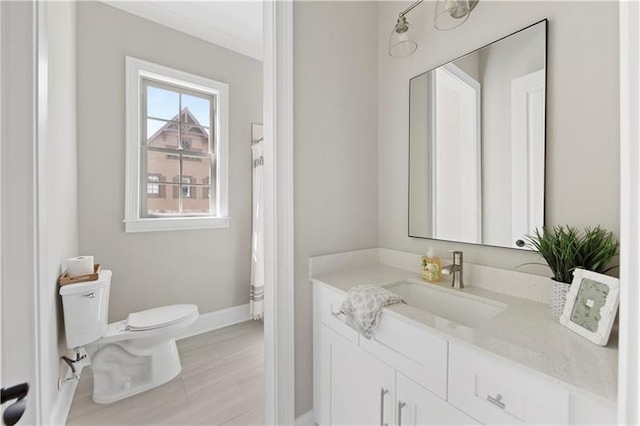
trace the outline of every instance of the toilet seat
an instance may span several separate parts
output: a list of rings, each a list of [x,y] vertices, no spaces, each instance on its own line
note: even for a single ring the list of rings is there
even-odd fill
[[[192,316],[198,312],[197,306],[192,304],[181,304],[179,305],[170,305],[146,310],[129,314],[126,322],[128,331],[146,331],[166,327],[180,322]]]

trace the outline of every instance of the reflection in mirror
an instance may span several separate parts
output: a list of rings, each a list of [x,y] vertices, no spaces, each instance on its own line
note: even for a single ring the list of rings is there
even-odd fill
[[[546,26],[545,20],[410,80],[409,215],[409,236],[508,247],[521,247],[523,236],[544,225]]]

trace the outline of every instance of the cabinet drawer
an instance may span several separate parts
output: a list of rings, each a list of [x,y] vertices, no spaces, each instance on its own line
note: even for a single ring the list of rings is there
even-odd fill
[[[318,306],[319,306],[319,314],[321,323],[330,328],[357,345],[358,343],[358,333],[343,322],[343,316],[338,315],[343,301],[345,299],[345,295],[325,287],[320,287],[318,294],[320,299]]]
[[[407,323],[391,317],[383,313],[381,317],[373,338],[369,340],[364,338],[360,338],[360,346],[365,350],[396,369],[419,384],[423,386],[443,399],[447,398],[447,341],[433,334]]]
[[[486,424],[567,424],[569,420],[570,396],[568,392],[534,375],[474,350],[452,343],[449,348],[449,402],[476,419]]]

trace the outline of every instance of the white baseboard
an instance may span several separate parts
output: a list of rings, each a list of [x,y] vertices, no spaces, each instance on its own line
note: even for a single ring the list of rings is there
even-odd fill
[[[78,381],[74,380],[64,384],[60,392],[57,400],[54,404],[51,410],[50,422],[47,424],[64,426],[66,424],[67,420],[78,383]]]
[[[249,304],[245,304],[212,312],[201,314],[197,320],[181,335],[176,339],[178,340],[215,330],[249,320],[252,318],[250,313]]]
[[[297,418],[296,417],[295,424],[297,426],[312,426],[316,423],[314,423],[314,419],[313,410],[309,410],[309,411],[305,413]]]

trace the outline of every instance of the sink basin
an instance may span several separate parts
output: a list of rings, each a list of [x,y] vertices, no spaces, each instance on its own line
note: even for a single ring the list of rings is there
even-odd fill
[[[472,295],[466,294],[459,290],[448,289],[433,285],[418,282],[402,281],[384,287],[390,291],[402,297],[409,306],[426,311],[437,316],[465,326],[473,327],[494,317],[504,310],[508,305]]]

